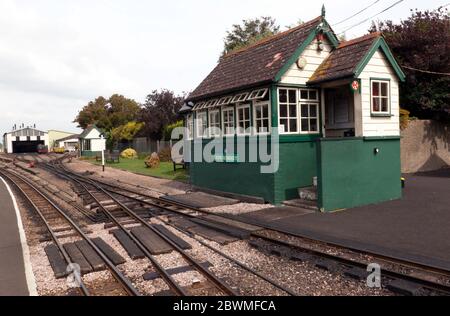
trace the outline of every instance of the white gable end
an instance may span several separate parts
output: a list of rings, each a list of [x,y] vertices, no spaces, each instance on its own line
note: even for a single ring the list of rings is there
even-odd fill
[[[302,54],[301,57],[305,58],[307,62],[306,68],[302,70],[300,70],[295,62],[290,68],[283,76],[281,80],[281,83],[289,84],[304,85],[308,82],[310,77],[312,76],[315,71],[329,55],[334,47],[332,45],[326,38],[323,42],[325,48],[321,51],[317,51],[318,44],[316,38],[305,50]]]
[[[400,136],[400,125],[399,82],[397,76],[381,50],[378,50],[371,59],[366,66],[359,77],[361,81],[362,130],[363,136],[367,137],[376,136]],[[371,79],[386,79],[390,81],[390,93],[391,117],[375,117],[371,115]]]

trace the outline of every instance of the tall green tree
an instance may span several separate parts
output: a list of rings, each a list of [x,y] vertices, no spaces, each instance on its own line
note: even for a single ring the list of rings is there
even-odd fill
[[[113,129],[132,121],[136,121],[140,112],[140,105],[135,101],[120,95],[116,94],[107,99],[101,96],[90,102],[80,111],[74,121],[80,127],[84,129],[88,126],[94,124],[98,127],[106,131],[110,131]]]
[[[107,106],[108,100],[101,96],[92,101],[91,101],[85,106],[82,109],[78,114],[73,123],[78,123],[78,127],[85,129],[90,125],[95,124],[102,129],[107,129],[111,126],[108,116]]]
[[[243,20],[241,24],[234,24],[231,31],[228,31],[224,40],[224,49],[222,53],[222,57],[231,52],[238,50],[254,43],[269,36],[279,33],[280,27],[276,22],[274,18],[266,16],[258,18]]]
[[[370,31],[382,31],[391,49],[406,73],[406,82],[401,84],[400,97],[402,107],[411,112],[412,115],[425,119],[450,120],[450,114],[450,70],[450,19],[447,9],[440,9],[433,11],[424,11],[412,10],[411,16],[397,25],[391,21],[386,21],[373,24]]]
[[[140,113],[139,121],[146,123],[140,134],[147,136],[155,140],[160,140],[163,135],[163,130],[165,126],[174,123],[180,119],[179,112],[185,99],[185,95],[176,95],[173,91],[165,89],[160,90],[155,90],[147,96],[146,100]]]

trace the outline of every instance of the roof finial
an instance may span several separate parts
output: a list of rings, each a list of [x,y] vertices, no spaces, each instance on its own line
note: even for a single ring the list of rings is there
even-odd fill
[[[326,14],[326,11],[325,6],[323,3],[322,10],[321,14],[322,18],[325,18]]]

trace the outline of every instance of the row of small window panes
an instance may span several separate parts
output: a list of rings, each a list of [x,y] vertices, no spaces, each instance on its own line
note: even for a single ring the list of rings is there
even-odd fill
[[[300,100],[305,101],[319,101],[318,95],[318,91],[313,89],[279,89],[279,102],[282,103],[296,103],[298,95],[297,94],[299,90],[299,94]]]
[[[301,104],[300,128],[301,132],[318,132],[318,104],[312,103],[314,104]],[[297,108],[297,104],[292,104],[284,105],[280,104],[280,126],[284,128],[283,133],[296,133],[299,131],[298,124]],[[287,109],[289,106],[289,112]]]
[[[219,131],[222,123],[223,123],[224,133],[226,135],[231,135],[235,133],[234,110],[233,108],[229,108],[222,111],[222,116],[223,122],[220,122],[220,118],[219,111],[213,111],[209,112],[209,120],[210,136],[216,136],[221,135]],[[268,133],[270,129],[269,103],[255,104],[255,117],[254,117],[256,129],[255,133]],[[251,127],[251,111],[249,106],[248,106],[238,108],[237,113],[237,120],[238,134],[245,134],[247,130]],[[200,137],[205,134],[205,131],[208,127],[206,120],[207,115],[206,112],[199,112],[197,115],[197,127],[198,131],[197,136]],[[192,137],[193,117],[191,114],[188,118],[187,128],[188,126],[189,136]]]
[[[269,100],[269,93],[267,88],[265,89],[260,89],[249,92],[241,93],[234,96],[228,96],[217,99],[210,100],[206,102],[199,102],[194,106],[193,110],[198,110],[228,105],[231,104],[241,103],[247,101],[259,100],[260,101],[265,101]]]

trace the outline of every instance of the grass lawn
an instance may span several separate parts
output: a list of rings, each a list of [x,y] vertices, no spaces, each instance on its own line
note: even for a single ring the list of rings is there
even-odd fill
[[[171,180],[184,181],[188,181],[188,174],[187,170],[182,169],[178,166],[176,172],[173,171],[173,162],[161,162],[159,169],[151,169],[146,167],[143,159],[127,159],[121,158],[119,163],[107,163],[105,166],[128,171],[144,175],[157,177]],[[101,163],[94,160],[90,160],[88,161],[97,165],[101,165]]]

